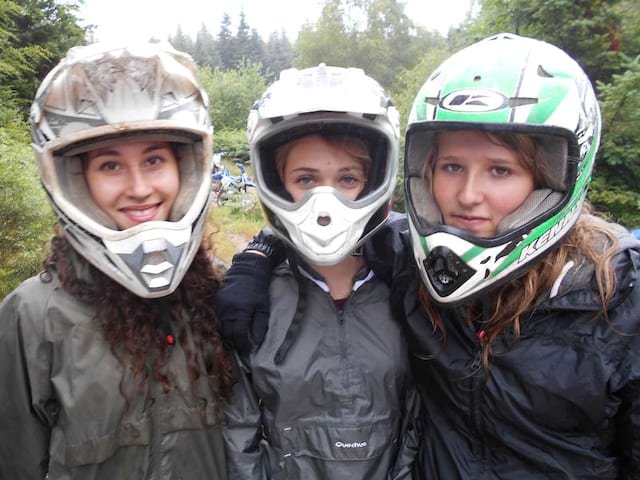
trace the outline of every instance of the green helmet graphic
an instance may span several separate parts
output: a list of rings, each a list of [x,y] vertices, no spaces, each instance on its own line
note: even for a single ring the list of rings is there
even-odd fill
[[[436,303],[453,305],[465,302],[514,278],[559,243],[578,218],[586,193],[599,143],[601,124],[599,108],[591,82],[578,64],[563,51],[545,42],[509,34],[499,34],[483,40],[460,51],[444,62],[425,82],[414,101],[406,134],[405,169],[405,186],[414,254],[423,281]],[[479,130],[487,132],[525,134],[532,137],[543,151],[545,178],[519,207],[500,221],[494,236],[487,238],[475,236],[461,229],[443,224],[442,215],[433,197],[428,164],[429,153],[437,145],[438,131]]]

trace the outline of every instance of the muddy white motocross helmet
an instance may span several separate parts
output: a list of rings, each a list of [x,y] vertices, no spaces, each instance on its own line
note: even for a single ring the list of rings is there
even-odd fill
[[[208,99],[196,80],[196,68],[190,56],[175,50],[168,44],[141,44],[122,47],[99,44],[72,48],[64,59],[47,75],[37,92],[31,111],[32,141],[42,181],[66,237],[75,250],[101,271],[140,297],[151,298],[169,295],[178,286],[200,245],[210,194],[210,174],[212,166],[212,130],[208,113]],[[120,231],[112,220],[96,206],[86,184],[83,171],[83,153],[95,148],[128,141],[161,141],[174,143],[178,161],[180,189],[167,221],[151,221]]]
[[[280,77],[253,107],[248,118],[248,134],[251,160],[254,165],[257,191],[268,221],[275,233],[287,241],[310,262],[320,265],[334,265],[349,255],[370,235],[384,223],[389,214],[398,168],[399,114],[379,84],[360,69],[332,67],[322,64],[305,70],[290,69],[281,72]],[[278,147],[290,141],[311,134],[354,137],[363,141],[368,148],[372,162],[365,189],[356,200],[350,200],[331,187],[320,186],[311,190],[297,203],[285,190],[274,161],[274,153]]]
[[[454,305],[466,302],[514,278],[556,246],[577,220],[586,194],[599,144],[601,121],[598,103],[590,81],[578,64],[563,51],[547,43],[510,34],[500,34],[481,41],[453,55],[430,76],[419,92],[412,107],[406,137],[405,184],[414,254],[423,281],[433,299],[440,304]],[[491,132],[517,132],[533,136],[543,148],[549,181],[532,192],[522,205],[502,220],[493,238],[480,238],[442,223],[442,216],[433,198],[429,179],[425,180],[425,164],[437,131],[479,129]]]

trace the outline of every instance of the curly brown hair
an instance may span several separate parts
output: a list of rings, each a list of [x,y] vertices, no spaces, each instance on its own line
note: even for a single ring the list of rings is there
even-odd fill
[[[222,274],[213,264],[208,242],[204,241],[178,288],[170,295],[157,299],[146,299],[137,296],[91,265],[77,253],[63,235],[58,234],[52,240],[52,253],[45,262],[45,279],[55,273],[64,289],[80,301],[95,307],[96,317],[103,329],[104,335],[114,355],[139,378],[141,388],[149,375],[158,380],[166,393],[173,388],[173,382],[163,369],[168,360],[170,347],[166,340],[166,323],[171,319],[178,328],[175,338],[185,352],[190,380],[193,384],[204,372],[207,376],[209,387],[216,398],[227,399],[233,382],[232,362],[218,332],[217,318],[214,309],[215,295],[222,283]],[[150,358],[154,358],[152,366],[146,365]]]

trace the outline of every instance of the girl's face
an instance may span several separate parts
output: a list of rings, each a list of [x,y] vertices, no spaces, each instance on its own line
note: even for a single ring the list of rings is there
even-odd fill
[[[332,145],[318,136],[312,135],[299,140],[290,150],[285,162],[283,172],[283,181],[285,188],[297,203],[307,191],[320,186],[331,186],[342,193],[351,200],[355,200],[365,187],[366,181],[365,169],[362,161],[352,156],[343,150]]]
[[[119,229],[123,230],[151,220],[167,220],[179,190],[180,184],[177,160],[168,142],[132,142],[97,149],[89,152],[85,170],[85,178],[90,192],[97,206],[113,220]]]
[[[522,164],[515,152],[491,141],[485,133],[469,130],[444,132],[439,135],[438,153],[435,159],[432,183],[433,196],[443,216],[443,220],[446,225],[454,226],[478,237],[495,237],[497,226],[502,219],[519,207],[534,189],[534,178],[532,172]]]

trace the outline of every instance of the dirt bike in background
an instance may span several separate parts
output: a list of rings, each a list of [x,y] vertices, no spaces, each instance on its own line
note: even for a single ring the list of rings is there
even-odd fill
[[[213,190],[217,205],[220,206],[227,200],[230,194],[237,193],[243,194],[247,192],[247,188],[250,187],[256,188],[252,179],[248,174],[243,163],[237,162],[235,164],[241,172],[240,175],[232,175],[229,169],[225,167],[217,171],[212,174],[213,186]]]

